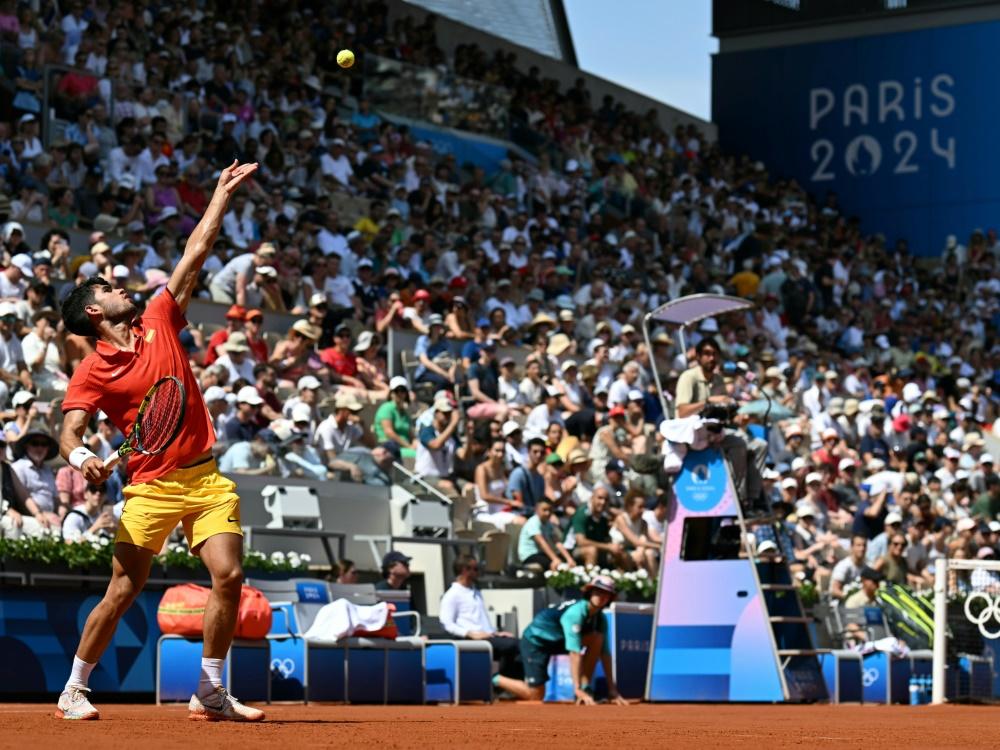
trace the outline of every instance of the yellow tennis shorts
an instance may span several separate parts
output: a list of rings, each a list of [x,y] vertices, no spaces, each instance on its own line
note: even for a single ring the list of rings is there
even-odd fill
[[[235,483],[220,474],[216,462],[212,460],[194,467],[175,469],[162,477],[149,482],[125,486],[123,493],[126,500],[115,541],[128,543],[159,552],[168,536],[178,523],[182,521],[189,548],[194,549],[211,536],[222,533],[235,533],[241,535],[239,499]]]

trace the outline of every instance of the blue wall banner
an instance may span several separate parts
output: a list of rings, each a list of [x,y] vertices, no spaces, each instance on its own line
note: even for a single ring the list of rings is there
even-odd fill
[[[3,587],[0,591],[0,695],[10,699],[60,693],[65,684],[86,618],[102,596],[94,591]],[[90,687],[100,693],[154,693],[155,645],[160,635],[156,614],[163,591],[143,591],[119,622],[112,641],[91,676]]]
[[[964,242],[973,229],[996,225],[1000,216],[1000,183],[995,176],[1000,147],[994,128],[1000,111],[1000,87],[995,70],[996,51],[1000,45],[1000,22],[989,22],[743,52],[719,53],[713,61],[713,114],[724,149],[762,160],[772,175],[795,178],[822,203],[828,191],[837,192],[843,212],[861,217],[865,233],[883,232],[890,242],[904,236],[916,255],[939,255],[950,233]]]

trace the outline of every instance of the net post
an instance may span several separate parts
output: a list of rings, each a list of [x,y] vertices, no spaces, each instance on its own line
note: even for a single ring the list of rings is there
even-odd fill
[[[947,651],[947,597],[948,559],[943,557],[937,560],[935,566],[934,595],[934,631],[932,681],[932,704],[941,704],[945,703],[945,682]]]

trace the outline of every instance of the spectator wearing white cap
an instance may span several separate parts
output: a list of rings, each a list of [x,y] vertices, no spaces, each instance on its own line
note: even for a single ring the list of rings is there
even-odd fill
[[[883,530],[874,537],[870,539],[866,553],[866,558],[871,565],[886,553],[888,549],[889,537],[902,531],[903,521],[903,517],[896,509],[887,513],[884,520]]]
[[[554,386],[544,386],[542,393],[542,399],[540,404],[532,409],[525,423],[525,431],[534,434],[545,434],[550,424],[554,423],[566,427],[558,404],[562,393]]]
[[[527,446],[524,440],[524,433],[520,425],[515,420],[508,420],[501,426],[501,435],[505,441],[505,466],[508,473],[527,462]]]
[[[8,444],[12,444],[33,428],[45,429],[44,421],[40,418],[35,402],[35,394],[27,390],[20,390],[14,394],[11,400],[11,405],[14,409],[14,418],[6,423],[3,428],[5,439]]]
[[[955,481],[959,470],[959,461],[961,457],[961,452],[949,445],[943,449],[942,456],[942,464],[933,474],[941,481],[942,489],[948,490]]]
[[[439,398],[434,402],[432,423],[421,428],[418,437],[418,444],[416,452],[415,471],[426,481],[448,496],[455,497],[459,494],[454,479],[454,470],[455,454],[458,446],[455,434],[460,421],[459,411],[445,398]]]
[[[980,494],[985,492],[987,488],[987,481],[989,477],[997,475],[994,464],[994,458],[992,454],[984,452],[978,456],[978,466],[970,473],[969,484],[973,491]]]
[[[203,393],[203,397],[211,417],[217,439],[221,440],[225,440],[225,425],[229,418],[229,405],[226,392],[223,388],[217,385],[207,387]]]
[[[815,504],[807,500],[798,501],[795,510],[796,522],[792,536],[796,561],[803,565],[807,573],[822,590],[830,573],[835,551],[839,546],[836,534],[822,531],[817,524]]]
[[[861,500],[860,489],[858,481],[857,463],[853,458],[845,457],[838,461],[836,478],[829,490],[836,496],[839,506],[846,509],[852,509],[857,507]]]
[[[269,264],[256,267],[250,283],[246,286],[244,296],[244,303],[248,308],[274,312],[287,312],[283,298],[276,268]]]
[[[312,375],[304,375],[296,381],[297,395],[287,399],[282,408],[282,418],[291,419],[293,410],[300,404],[304,404],[311,410],[313,421],[318,421],[319,413],[318,414],[319,396],[322,385],[319,379]]]
[[[255,269],[259,266],[266,266],[272,263],[276,253],[274,245],[265,241],[252,253],[248,252],[240,254],[228,261],[222,269],[211,278],[210,290],[213,301],[230,304],[234,303],[246,308],[246,287],[253,279]],[[235,196],[231,205],[235,206],[242,196]]]
[[[0,403],[7,404],[7,395],[17,383],[30,390],[34,387],[31,379],[31,375],[24,363],[24,352],[21,348],[21,341],[17,336],[17,311],[10,302],[0,302],[0,382]]]
[[[13,302],[23,299],[29,284],[29,280],[34,277],[33,268],[33,263],[30,256],[22,253],[13,256],[7,266],[0,274],[0,299]]]
[[[240,389],[237,395],[236,413],[226,421],[225,428],[225,439],[230,445],[240,442],[246,442],[251,441],[260,429],[257,423],[257,413],[264,402],[254,386],[248,385]]]

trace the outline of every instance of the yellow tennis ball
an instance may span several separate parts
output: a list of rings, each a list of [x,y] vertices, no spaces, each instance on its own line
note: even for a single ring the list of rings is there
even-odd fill
[[[354,53],[351,50],[345,49],[339,51],[336,58],[338,65],[342,68],[349,68],[353,66],[355,59]]]

